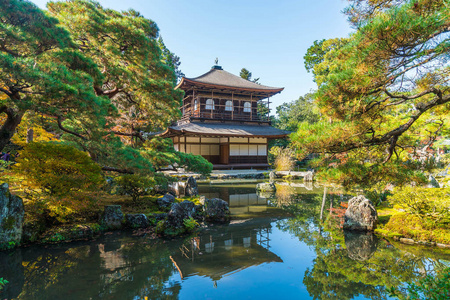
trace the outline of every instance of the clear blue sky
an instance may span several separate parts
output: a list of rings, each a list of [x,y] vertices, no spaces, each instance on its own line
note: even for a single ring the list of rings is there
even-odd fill
[[[286,87],[282,93],[273,97],[274,107],[293,100],[315,88],[311,75],[304,68],[303,57],[307,49],[315,40],[349,36],[351,30],[342,11],[347,4],[346,0],[229,0],[225,1],[213,0],[208,1],[194,0],[99,0],[103,6],[121,11],[132,8],[138,11],[147,18],[151,19],[157,23],[166,46],[181,58],[181,69],[187,77],[196,77],[208,71],[214,63],[215,58],[219,57],[219,64],[227,71],[237,75],[243,67],[251,71],[254,78],[260,77],[260,84],[276,87]],[[31,0],[43,9],[47,0]]]

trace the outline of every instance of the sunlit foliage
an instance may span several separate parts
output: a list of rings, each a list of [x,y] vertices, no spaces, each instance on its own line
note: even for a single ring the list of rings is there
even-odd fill
[[[342,165],[344,172],[351,173],[346,168],[365,170],[366,182],[370,182],[370,175],[380,174],[388,176],[423,169],[423,165],[410,163],[420,157],[420,151],[430,146],[447,127],[450,98],[448,52],[449,47],[448,26],[450,19],[450,11],[444,1],[364,1],[356,0],[350,10],[352,14],[359,13],[356,18],[357,30],[343,43],[331,48],[322,48],[323,59],[319,59],[313,68],[318,90],[314,96],[322,114],[322,121],[312,124],[303,124],[293,136],[294,143],[300,150],[299,154],[302,158],[309,153],[321,153],[326,160],[321,164],[327,166],[331,158]],[[342,152],[345,156],[343,161],[338,157]],[[380,9],[376,8],[380,2],[384,2]],[[363,6],[365,11],[357,10]],[[370,13],[365,13],[366,7]]]

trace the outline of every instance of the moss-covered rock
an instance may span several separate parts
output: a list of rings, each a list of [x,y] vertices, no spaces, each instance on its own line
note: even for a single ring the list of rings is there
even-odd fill
[[[209,222],[219,222],[221,223],[230,221],[230,213],[229,206],[227,202],[221,199],[215,198],[211,199],[205,199],[204,203],[205,220]]]
[[[23,230],[24,212],[24,207],[22,199],[20,197],[13,195],[9,192],[9,187],[7,183],[0,184],[0,249],[12,248],[20,244],[22,237]]]
[[[127,214],[125,218],[126,218],[126,227],[131,228],[148,228],[150,225],[149,221],[146,215],[144,214]]]
[[[123,213],[120,205],[108,205],[104,207],[104,212],[102,215],[100,222],[101,225],[108,229],[121,229],[123,226],[125,222],[124,214]]]

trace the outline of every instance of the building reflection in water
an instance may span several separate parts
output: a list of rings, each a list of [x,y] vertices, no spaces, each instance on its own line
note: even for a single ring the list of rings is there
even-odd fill
[[[282,262],[282,259],[270,251],[271,220],[266,218],[261,220],[243,220],[232,223],[226,228],[222,228],[216,234],[210,231],[206,234],[201,234],[185,241],[171,257],[172,260],[182,279],[191,276],[205,276],[211,278],[215,283],[225,276],[238,272],[244,269],[266,263],[278,262]]]
[[[253,214],[267,211],[269,201],[266,196],[256,194],[256,191],[254,186],[251,188],[237,189],[230,192],[230,188],[227,186],[210,188],[203,186],[199,186],[199,193],[207,198],[219,198],[224,200],[228,202],[230,209],[230,213],[233,215]]]

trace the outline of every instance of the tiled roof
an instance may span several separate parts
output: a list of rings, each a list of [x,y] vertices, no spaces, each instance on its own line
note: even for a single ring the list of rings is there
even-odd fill
[[[179,88],[186,84],[197,84],[209,86],[215,86],[224,88],[226,87],[234,89],[238,89],[259,92],[267,92],[271,94],[281,92],[284,88],[271,87],[263,85],[258,84],[235,75],[223,70],[224,69],[213,67],[210,71],[198,77],[192,78],[187,78],[183,77],[177,88]]]
[[[260,125],[240,124],[218,123],[210,123],[192,122],[177,126],[172,126],[162,135],[166,135],[170,132],[179,132],[195,134],[201,135],[232,136],[239,136],[243,137],[248,136],[264,137],[279,138],[285,137],[292,132],[278,129],[268,125]]]

